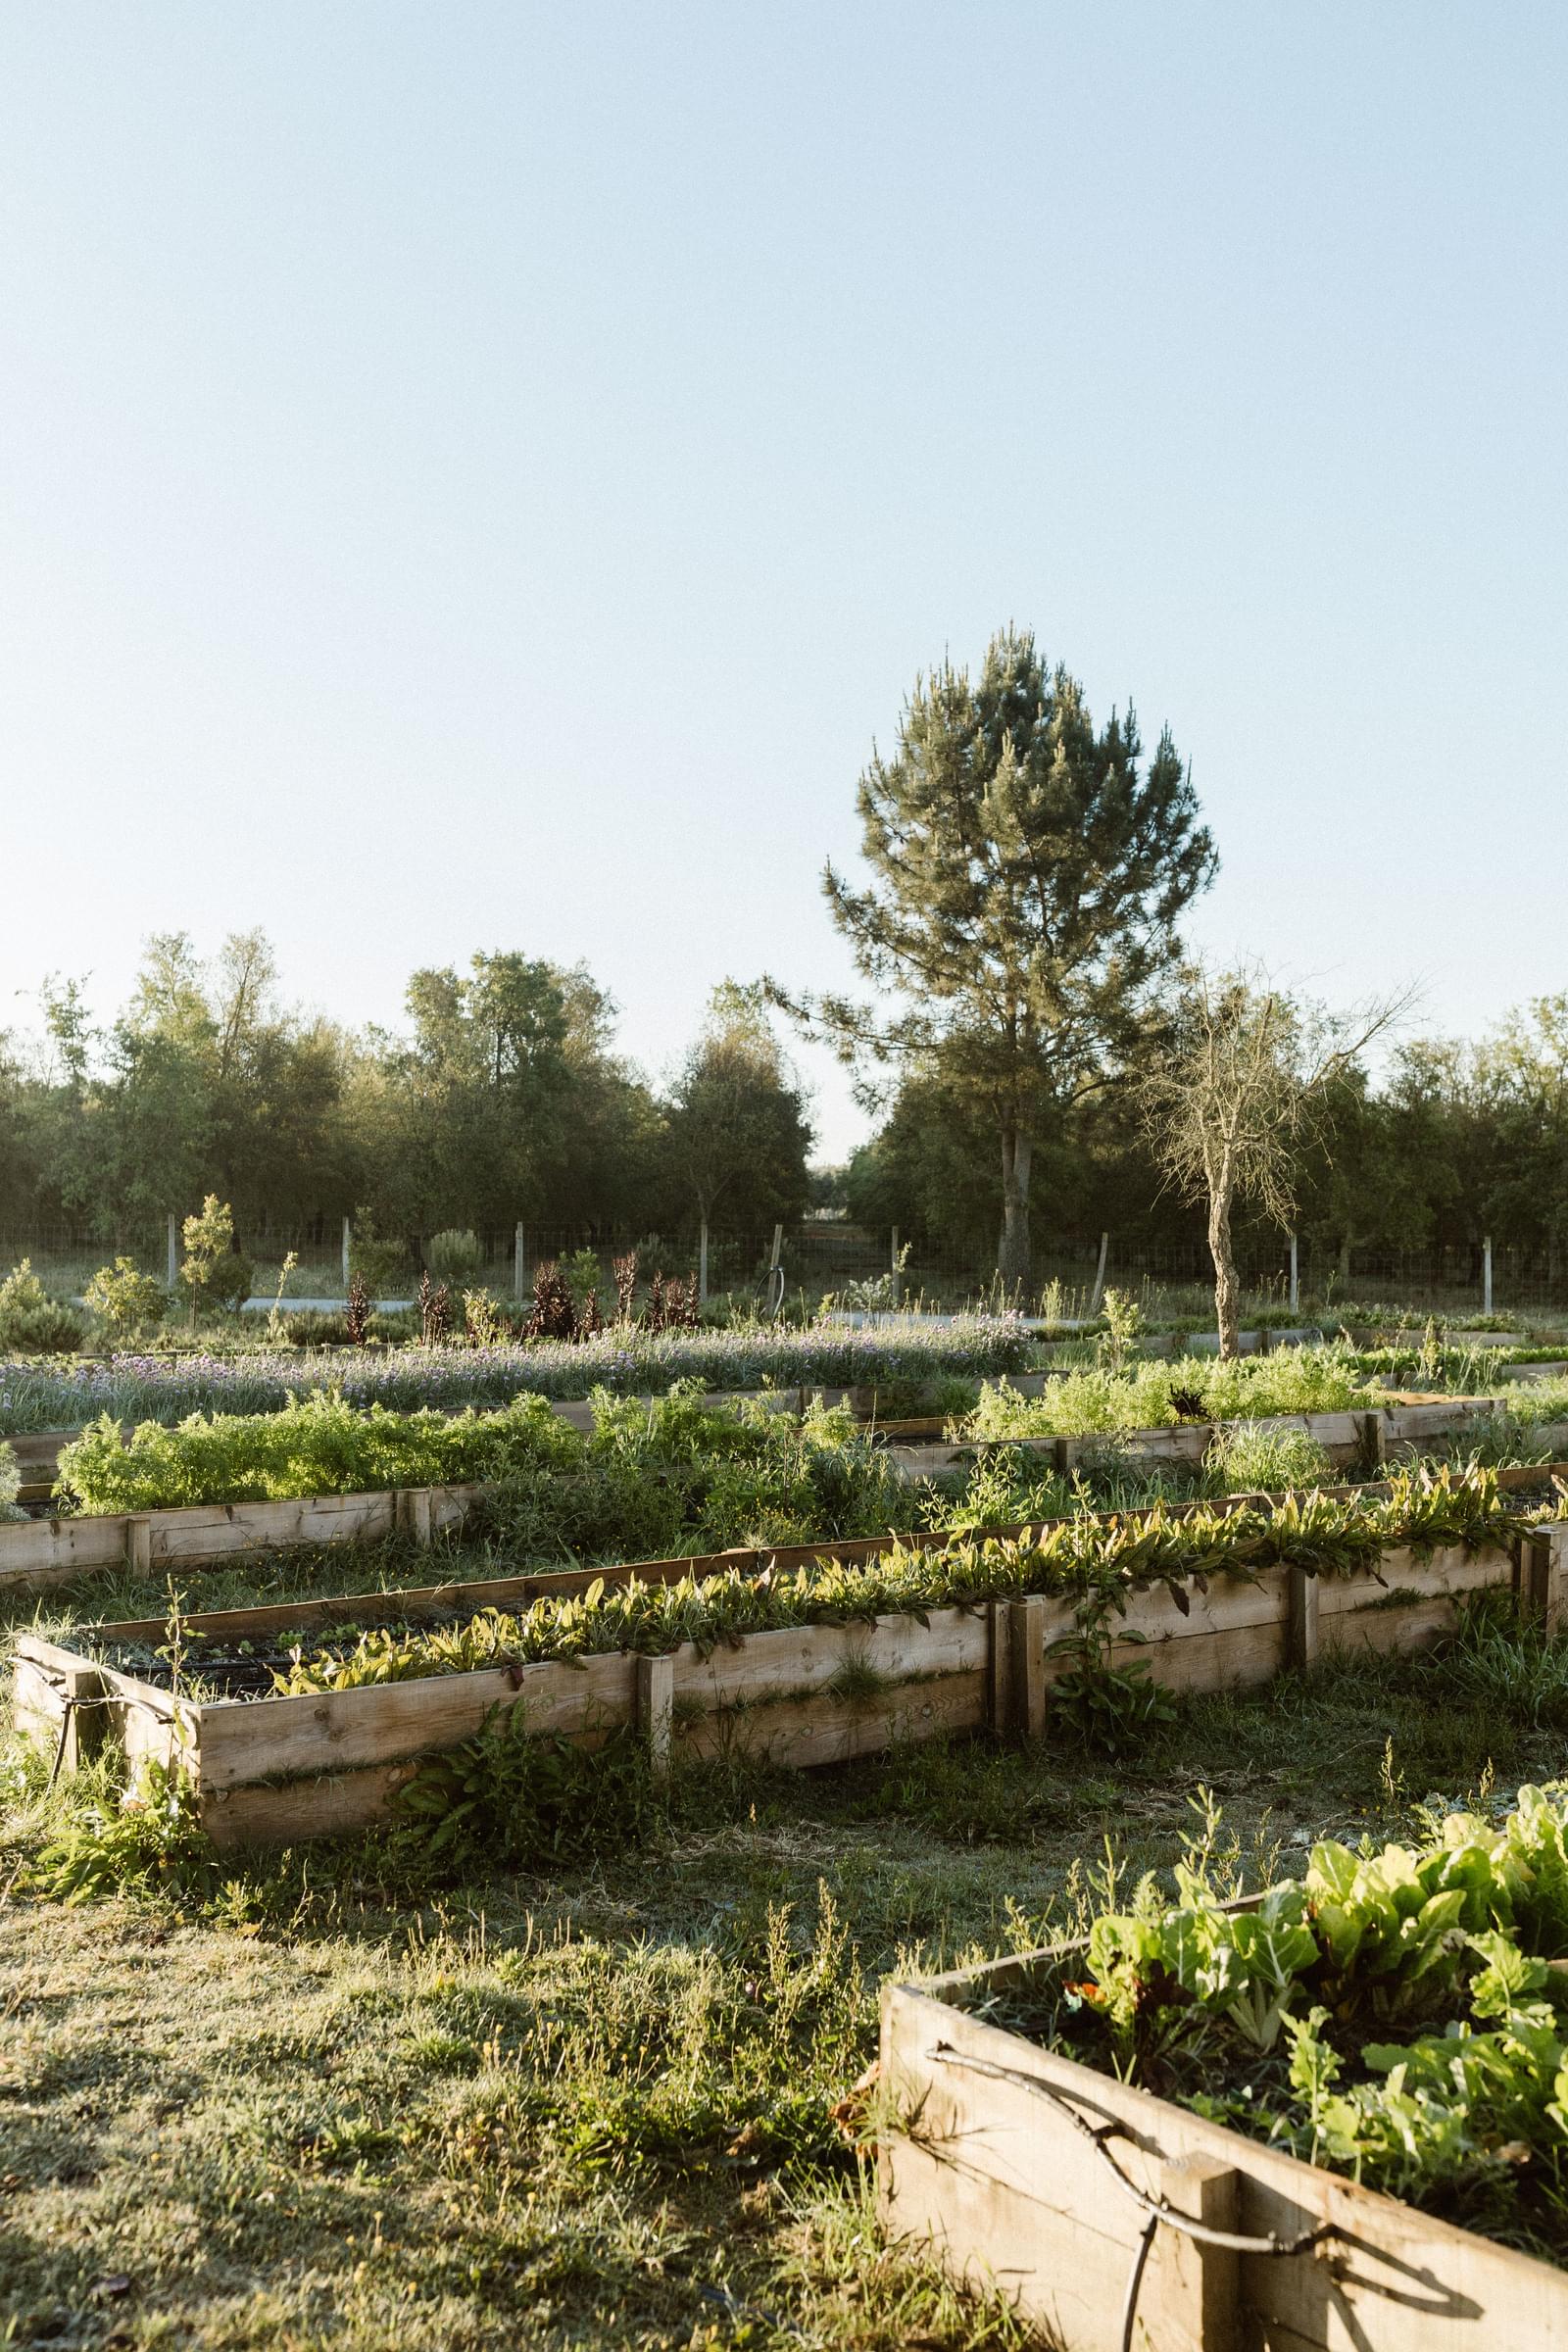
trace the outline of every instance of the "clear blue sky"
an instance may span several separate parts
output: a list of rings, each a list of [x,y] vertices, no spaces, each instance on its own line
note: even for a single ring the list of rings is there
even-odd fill
[[[1478,1027],[1523,997],[1566,986],[1563,745],[1568,11],[1556,5],[128,5],[15,0],[0,19],[0,1021],[23,1020],[42,971],[88,972],[101,1008],[125,992],[146,930],[268,927],[294,994],[352,1019],[395,1019],[408,970],[502,946],[588,964],[623,1004],[623,1044],[656,1071],[681,1049],[718,977],[844,978],[816,880],[824,855],[854,857],[854,780],[920,667],[1017,620],[1083,678],[1098,710],[1134,698],[1150,741],[1170,722],[1225,860],[1194,934],[1343,997],[1420,974],[1427,1026]],[[826,1156],[861,1128],[833,1067],[811,1059]]]

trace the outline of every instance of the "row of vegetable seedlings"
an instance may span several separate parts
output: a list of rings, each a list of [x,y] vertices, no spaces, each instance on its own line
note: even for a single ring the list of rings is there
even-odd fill
[[[210,1564],[258,1550],[347,1542],[376,1542],[402,1531],[421,1544],[461,1525],[485,1490],[472,1483],[364,1494],[332,1494],[273,1501],[202,1504],[143,1513],[46,1518],[0,1526],[0,1592],[35,1593],[100,1570],[127,1566],[139,1574]],[[1497,1398],[1457,1397],[1368,1412],[1334,1412],[1275,1417],[1258,1425],[1266,1430],[1305,1430],[1337,1464],[1369,1466],[1397,1451],[1459,1435],[1477,1418],[1497,1409]],[[1116,1443],[1126,1461],[1151,1466],[1200,1466],[1220,1425],[1199,1424],[1131,1433]],[[938,1475],[972,1458],[974,1447],[890,1446],[891,1455],[909,1480]],[[1105,1443],[1096,1439],[1044,1438],[1002,1441],[1068,1470]],[[1568,1425],[1541,1429],[1537,1436],[1554,1450],[1568,1450]]]
[[[662,1656],[622,1650],[254,1699],[194,1700],[99,1661],[104,1648],[156,1635],[158,1619],[90,1629],[77,1649],[17,1636],[16,1719],[71,1766],[107,1733],[134,1763],[145,1757],[189,1771],[205,1825],[220,1844],[305,1838],[363,1826],[384,1817],[421,1756],[470,1739],[496,1711],[523,1707],[525,1727],[591,1748],[621,1728],[636,1727],[659,1767],[739,1746],[792,1767],[838,1762],[899,1744],[986,1729],[1035,1738],[1045,1732],[1050,1685],[1071,1660],[1059,1646],[1079,1625],[1076,1597],[1032,1593],[967,1605],[757,1632],[711,1649],[689,1642]],[[1567,1525],[1504,1542],[1442,1545],[1424,1557],[1396,1543],[1361,1570],[1322,1578],[1283,1565],[1180,1590],[1160,1582],[1128,1592],[1105,1654],[1111,1667],[1142,1659],[1165,1688],[1193,1691],[1255,1683],[1348,1646],[1401,1650],[1438,1638],[1465,1595],[1503,1584],[1556,1630]],[[294,1607],[216,1613],[184,1622],[214,1642],[298,1638],[303,1611]],[[302,1604],[314,1623],[410,1619],[438,1593]],[[460,1605],[471,1614],[533,1597],[529,1588],[581,1591],[585,1576],[467,1586]],[[878,1544],[809,1547],[808,1558],[870,1557]],[[673,1582],[691,1563],[669,1562],[651,1581]]]
[[[889,1419],[880,1409],[881,1391],[874,1383],[841,1388],[811,1385],[705,1394],[697,1400],[704,1411],[724,1411],[758,1403],[803,1416],[814,1398],[830,1406],[843,1405],[860,1417],[887,1429],[939,1426],[940,1416],[934,1413],[911,1416],[908,1422]],[[0,1443],[12,1447],[22,1472],[24,1493],[54,1481],[62,1449],[84,1433],[75,1427],[0,1436]],[[594,1408],[591,1399],[549,1399],[552,1414],[586,1435],[594,1426]],[[1007,1374],[1008,1384],[1019,1395],[1042,1396],[1050,1383],[1050,1373]],[[661,1400],[651,1395],[636,1401],[651,1407]],[[121,1425],[122,1435],[129,1434],[125,1423]],[[933,1384],[927,1395],[938,1394]]]

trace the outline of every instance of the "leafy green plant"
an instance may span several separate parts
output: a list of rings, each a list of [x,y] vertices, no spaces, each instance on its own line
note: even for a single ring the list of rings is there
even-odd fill
[[[24,1516],[17,1503],[21,1483],[20,1468],[14,1447],[0,1441],[0,1521]]]
[[[1110,1371],[1119,1373],[1127,1357],[1143,1329],[1142,1306],[1136,1298],[1113,1287],[1108,1287],[1101,1304],[1105,1327],[1097,1344],[1101,1362]]]
[[[649,1771],[646,1749],[628,1729],[619,1730],[592,1753],[556,1735],[529,1733],[521,1703],[492,1711],[477,1734],[458,1746],[426,1759],[398,1795],[399,1845],[457,1867],[477,1861],[529,1865],[624,1847],[653,1831],[663,1809]]]
[[[1090,1927],[1083,1979],[1043,1984],[1033,2026],[1054,2041],[1213,2117],[1418,2202],[1437,2203],[1511,2239],[1568,2253],[1568,1986],[1548,1964],[1568,1946],[1568,1792],[1525,1788],[1501,1824],[1454,1813],[1421,1845],[1320,1842],[1301,1881],[1277,1885],[1248,1908],[1229,1907],[1198,1859],[1177,1866],[1174,1903],[1145,1878],[1127,1908],[1102,1910]]]
[[[75,1905],[116,1893],[205,1892],[217,1882],[217,1852],[201,1827],[196,1796],[187,1772],[145,1758],[130,1785],[89,1785],[30,1867],[30,1884],[46,1898]]]
[[[1054,1652],[1071,1657],[1070,1667],[1051,1685],[1049,1718],[1052,1737],[1093,1754],[1115,1759],[1146,1739],[1152,1729],[1175,1720],[1176,1707],[1169,1693],[1152,1680],[1148,1660],[1138,1659],[1112,1665],[1110,1637],[1103,1623],[1095,1623],[1052,1644]]]
[[[161,1324],[168,1307],[168,1294],[163,1284],[137,1267],[132,1259],[118,1254],[112,1265],[98,1268],[83,1291],[83,1303],[114,1341],[122,1342]]]
[[[961,1436],[979,1440],[1043,1436],[1078,1436],[1170,1426],[1178,1419],[1172,1392],[1180,1392],[1187,1405],[1200,1398],[1209,1421],[1337,1410],[1374,1401],[1348,1350],[1335,1347],[1293,1348],[1229,1361],[1191,1356],[1174,1361],[1131,1363],[1118,1373],[1102,1365],[1054,1378],[1039,1396],[1021,1396],[1005,1379],[983,1387],[976,1409],[961,1426]]]
[[[193,1313],[234,1311],[249,1298],[255,1274],[252,1261],[235,1248],[232,1210],[214,1194],[207,1195],[201,1211],[185,1218],[182,1229],[184,1251],[178,1278],[190,1299]]]
[[[22,1260],[0,1286],[0,1349],[25,1355],[74,1352],[80,1346],[83,1335],[80,1320],[67,1304],[48,1296],[26,1257]]]

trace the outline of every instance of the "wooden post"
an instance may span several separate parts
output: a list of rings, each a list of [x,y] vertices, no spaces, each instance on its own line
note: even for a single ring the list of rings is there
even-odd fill
[[[1568,1564],[1563,1558],[1562,1531],[1555,1528],[1533,1531],[1522,1539],[1519,1587],[1519,1608],[1522,1619],[1535,1627],[1545,1641],[1557,1640],[1568,1628]]]
[[[167,1268],[166,1279],[168,1288],[172,1295],[176,1287],[178,1271],[177,1220],[175,1212],[170,1211],[167,1220]]]
[[[61,1759],[62,1772],[75,1772],[98,1753],[102,1745],[105,1728],[105,1709],[90,1703],[103,1695],[102,1673],[95,1667],[68,1668],[64,1676],[63,1699],[69,1702]]]
[[[341,1264],[342,1278],[346,1293],[350,1278],[351,1219],[346,1214],[343,1219],[341,1253]]]
[[[143,1577],[151,1573],[151,1521],[146,1515],[130,1515],[124,1520],[124,1546],[126,1567],[133,1574]]]
[[[432,1540],[432,1497],[429,1488],[398,1489],[394,1509],[395,1522],[400,1532],[407,1534],[419,1548],[429,1547]]]
[[[523,1224],[519,1221],[514,1228],[514,1282],[513,1297],[519,1301],[524,1298],[525,1247],[525,1236]]]
[[[1102,1231],[1100,1246],[1098,1264],[1089,1308],[1089,1319],[1098,1314],[1104,1282],[1108,1248],[1108,1231]]]
[[[1381,1411],[1375,1409],[1355,1416],[1362,1467],[1370,1474],[1379,1471],[1386,1461],[1386,1426]]]
[[[1239,2342],[1240,2258],[1237,2252],[1204,2244],[1164,2225],[1157,2230],[1138,2305],[1140,2333],[1134,2340],[1159,2346],[1159,2352],[1235,2352]],[[1160,2167],[1159,2185],[1170,2208],[1216,2230],[1235,2231],[1239,2226],[1239,2176],[1235,2168],[1211,2157],[1193,2155]]]
[[[1293,1566],[1288,1573],[1289,1613],[1287,1631],[1287,1662],[1292,1668],[1309,1670],[1317,1660],[1319,1642],[1319,1589],[1317,1577],[1300,1567]]]
[[[699,1303],[706,1304],[709,1298],[709,1230],[707,1218],[705,1214],[700,1221],[699,1244]]]
[[[1297,1233],[1293,1230],[1289,1235],[1289,1304],[1294,1314],[1298,1311],[1299,1302],[1298,1280],[1298,1246]]]
[[[892,1296],[894,1306],[899,1305],[901,1301],[900,1234],[898,1226],[894,1224],[891,1230],[890,1269],[892,1280]]]
[[[663,1782],[669,1777],[671,1759],[673,1701],[673,1660],[669,1655],[652,1656],[638,1654],[636,1661],[636,1702],[638,1727],[647,1750],[654,1780]]]
[[[987,1681],[988,1726],[994,1734],[1004,1734],[1009,1724],[1011,1690],[1009,1663],[1010,1602],[993,1601],[986,1604],[988,1631]]]
[[[1045,1675],[1045,1639],[1046,1595],[1032,1594],[1008,1601],[1009,1709],[1011,1728],[1024,1740],[1037,1740],[1045,1736],[1047,1711],[1047,1694]]]
[[[1492,1237],[1488,1234],[1483,1241],[1483,1312],[1490,1316],[1493,1311],[1493,1273]]]

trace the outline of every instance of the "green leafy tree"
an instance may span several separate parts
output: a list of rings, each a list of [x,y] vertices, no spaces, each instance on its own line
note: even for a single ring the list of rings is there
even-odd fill
[[[675,1196],[701,1219],[734,1233],[760,1233],[775,1222],[792,1222],[804,1212],[811,1191],[806,1162],[812,1135],[800,1084],[787,1064],[769,1021],[761,992],[726,981],[712,992],[708,1019],[675,1077],[666,1106],[664,1157]]]
[[[865,978],[901,1000],[890,1020],[841,997],[777,998],[859,1070],[873,1100],[878,1064],[919,1065],[938,1072],[953,1094],[982,1108],[1000,1152],[1003,1213],[997,1266],[1008,1284],[1027,1284],[1030,1272],[1030,1181],[1036,1143],[1055,1119],[1140,1046],[1159,987],[1180,954],[1175,925],[1217,862],[1189,776],[1167,732],[1146,766],[1133,711],[1096,727],[1079,685],[1061,668],[1048,671],[1031,635],[1006,630],[992,640],[977,679],[949,662],[918,681],[903,714],[893,756],[875,756],[859,781],[858,806],[870,885],[858,890],[829,863],[823,881],[832,914]]]

